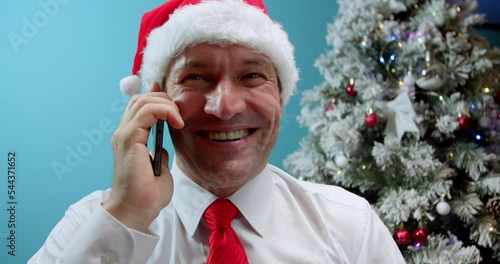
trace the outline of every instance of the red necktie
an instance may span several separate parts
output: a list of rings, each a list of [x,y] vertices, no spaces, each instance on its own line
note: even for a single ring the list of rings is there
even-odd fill
[[[243,246],[241,242],[234,231],[231,226],[231,222],[238,213],[239,211],[236,207],[230,200],[219,198],[208,207],[203,216],[210,230],[209,241],[210,249],[207,264],[218,264],[222,263],[247,264],[248,260]]]

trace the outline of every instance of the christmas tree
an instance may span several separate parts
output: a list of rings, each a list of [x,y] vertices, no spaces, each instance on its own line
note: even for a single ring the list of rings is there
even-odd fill
[[[474,27],[484,23],[485,17],[477,12],[478,1],[412,0],[338,0],[339,10],[332,24],[328,25],[327,42],[330,48],[318,58],[315,65],[324,77],[324,82],[302,93],[302,109],[298,121],[308,128],[308,134],[302,139],[299,149],[286,158],[285,167],[293,174],[304,180],[342,186],[364,197],[368,200],[392,233],[408,263],[498,263],[500,259],[500,161],[500,50],[491,48],[486,38],[474,33]]]

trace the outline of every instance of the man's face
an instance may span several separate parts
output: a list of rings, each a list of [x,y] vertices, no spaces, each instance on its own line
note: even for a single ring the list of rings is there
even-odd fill
[[[278,87],[278,78],[274,65],[267,56],[255,52],[247,47],[236,45],[221,47],[215,45],[201,44],[187,49],[173,59],[167,71],[166,80],[166,92],[178,106],[186,127],[182,129],[169,129],[176,152],[178,167],[197,183],[216,194],[234,191],[262,171],[267,164],[270,153],[276,142],[278,136],[283,106]]]

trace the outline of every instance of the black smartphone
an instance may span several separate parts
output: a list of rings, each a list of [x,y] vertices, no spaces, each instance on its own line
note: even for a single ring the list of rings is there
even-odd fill
[[[165,120],[158,120],[156,124],[151,128],[152,137],[154,141],[154,145],[153,148],[154,148],[151,159],[153,170],[155,176],[159,176],[161,173],[161,168],[162,152],[163,146],[164,124]],[[161,84],[160,89],[161,92],[165,92],[165,79],[164,79]]]

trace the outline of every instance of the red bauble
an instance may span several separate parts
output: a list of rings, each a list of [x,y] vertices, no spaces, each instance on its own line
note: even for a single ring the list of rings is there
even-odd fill
[[[374,127],[378,125],[379,119],[379,117],[374,113],[366,115],[364,120],[366,125],[366,126],[370,127]]]
[[[411,236],[409,231],[403,227],[403,228],[398,229],[394,234],[394,238],[397,244],[402,245],[406,245],[410,243],[411,241]]]
[[[493,98],[495,103],[500,105],[500,90],[498,90],[493,94]]]
[[[460,130],[464,130],[462,131],[469,130],[471,127],[471,118],[469,116],[463,115],[458,120]]]
[[[326,106],[325,110],[328,111],[332,111],[336,108],[335,107],[332,103],[330,103]]]
[[[350,84],[346,87],[346,91],[348,95],[353,97],[357,95],[357,91],[354,88],[354,84]]]
[[[420,228],[415,229],[412,235],[413,238],[415,242],[420,243],[426,243],[427,241],[428,236],[428,232],[425,228],[419,227]]]

